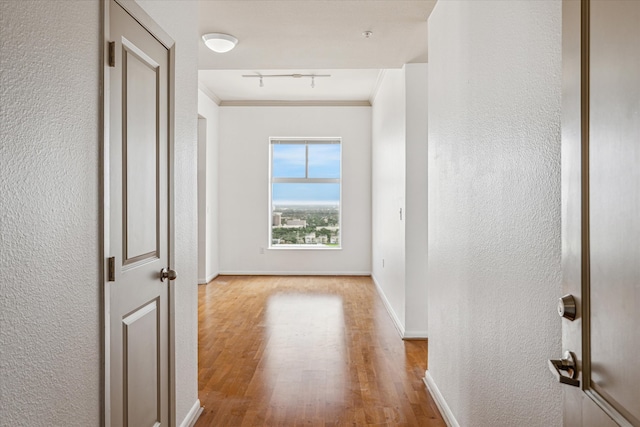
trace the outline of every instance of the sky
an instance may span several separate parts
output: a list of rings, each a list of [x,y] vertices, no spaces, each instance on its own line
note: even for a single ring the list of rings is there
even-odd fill
[[[340,197],[340,184],[288,184],[278,183],[272,185],[272,203],[275,205],[317,205],[338,204]]]
[[[274,183],[272,187],[272,198],[273,204],[307,204],[311,205],[326,204],[338,204],[340,199],[340,184],[334,183]],[[272,172],[274,178],[305,178],[306,152],[305,145],[289,144],[273,144],[272,149]],[[340,178],[340,144],[309,144],[308,178]]]

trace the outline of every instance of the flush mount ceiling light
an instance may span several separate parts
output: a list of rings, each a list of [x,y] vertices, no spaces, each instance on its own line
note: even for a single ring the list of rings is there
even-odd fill
[[[238,39],[230,35],[221,33],[210,33],[202,35],[202,38],[206,46],[213,51],[219,53],[224,53],[229,51],[233,49],[238,43]]]

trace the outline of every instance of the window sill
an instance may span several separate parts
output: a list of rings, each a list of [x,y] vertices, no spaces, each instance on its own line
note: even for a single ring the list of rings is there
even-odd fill
[[[283,251],[293,250],[312,251],[335,251],[342,250],[342,246],[334,246],[312,245],[279,245],[273,246],[268,247],[268,250]]]

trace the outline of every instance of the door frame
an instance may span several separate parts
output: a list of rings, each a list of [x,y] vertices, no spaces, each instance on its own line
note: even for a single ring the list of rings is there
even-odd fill
[[[101,232],[101,266],[102,288],[100,293],[101,366],[101,425],[107,427],[111,425],[110,414],[111,409],[110,394],[110,326],[109,288],[107,258],[110,253],[110,200],[109,175],[110,107],[109,52],[107,47],[110,40],[110,0],[101,0],[100,39],[100,120],[100,174],[99,213]],[[168,224],[169,256],[168,267],[175,270],[175,214],[174,210],[175,168],[175,67],[176,63],[175,42],[148,14],[135,0],[113,0],[124,9],[143,27],[168,50],[168,105]],[[168,299],[168,330],[169,334],[168,351],[168,371],[169,426],[175,426],[176,403],[175,394],[175,332],[174,281],[169,281]]]

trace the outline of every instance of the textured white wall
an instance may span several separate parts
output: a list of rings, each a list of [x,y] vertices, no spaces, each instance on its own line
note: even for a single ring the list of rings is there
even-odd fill
[[[100,267],[99,252],[101,231],[99,225],[99,50],[100,6],[98,1],[2,1],[0,6],[0,269],[2,276],[0,283],[0,426],[95,426],[100,424]]]
[[[372,177],[373,199],[372,207],[373,227],[372,259],[373,278],[381,291],[393,318],[405,338],[427,337],[427,283],[426,279],[427,247],[427,64],[408,64],[402,69],[386,70],[373,104],[373,136]],[[400,220],[400,208],[404,212]]]
[[[405,181],[406,177],[405,150],[406,128],[405,77],[404,69],[387,69],[372,106],[372,253],[372,275],[395,315],[395,321],[404,333],[405,321],[405,221],[400,219],[400,208],[405,212]]]
[[[313,273],[370,274],[371,264],[371,107],[220,107],[219,180],[219,217],[220,273]],[[269,137],[341,136],[343,140],[342,149],[342,250],[266,250],[260,255],[260,248],[267,248],[268,242],[269,208],[268,195]]]
[[[172,305],[175,318],[173,333],[175,337],[175,390],[176,406],[173,416],[179,426],[197,399],[197,201],[197,71],[199,34],[197,29],[198,11],[198,0],[138,0],[138,2],[157,23],[172,37],[176,44],[175,95],[175,150],[173,162],[174,170],[175,206],[174,210],[175,226],[174,242],[175,246],[174,263],[179,278],[172,283]]]
[[[561,73],[561,1],[449,1],[439,1],[429,20],[429,363],[428,372],[461,426],[509,426],[548,427],[561,425],[561,389],[546,368],[547,359],[561,355],[561,322],[554,309],[560,292],[560,123]]]
[[[198,284],[206,283],[207,253],[207,217],[206,213],[208,205],[207,202],[207,170],[206,166],[207,162],[207,121],[200,112],[200,92],[198,92],[199,105],[198,108],[198,158],[197,162],[198,166],[197,178],[198,186]]]
[[[198,91],[198,114],[206,119],[206,157],[204,162],[206,185],[206,208],[204,214],[206,218],[206,226],[204,231],[206,243],[204,265],[204,273],[199,275],[199,283],[205,283],[210,280],[218,274],[219,270],[218,235],[218,156],[219,134],[219,106],[212,101],[204,92]]]
[[[427,140],[428,136],[427,113],[427,87],[428,83],[427,74],[428,68],[427,64],[408,64],[404,66],[405,74],[406,130],[405,151],[406,149],[405,198],[406,211],[405,216],[405,296],[406,302],[405,337],[427,337],[427,331],[427,209]]]

